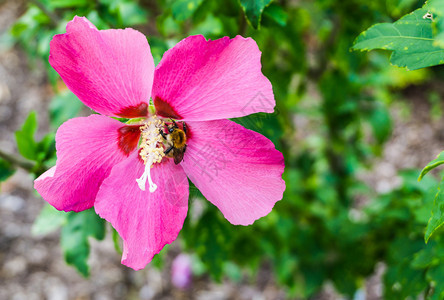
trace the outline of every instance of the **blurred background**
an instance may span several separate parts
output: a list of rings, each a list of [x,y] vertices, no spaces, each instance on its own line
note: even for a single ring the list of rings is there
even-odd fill
[[[419,0],[319,0],[315,1],[293,0],[225,0],[139,0],[0,0],[0,182],[0,299],[349,299],[441,299],[444,286],[444,241],[441,229],[425,245],[424,234],[438,184],[438,170],[417,183],[420,169],[444,149],[443,93],[444,68],[439,67],[410,71],[391,66],[388,52],[359,53],[349,51],[354,39],[364,30],[377,22],[391,22],[425,4]],[[272,83],[277,105],[275,114],[255,114],[235,121],[270,138],[286,158],[285,180],[288,185],[284,196],[269,215],[247,227],[233,226],[192,187],[189,213],[178,239],[159,254],[144,270],[136,272],[120,264],[120,240],[115,231],[96,216],[93,211],[76,214],[60,213],[49,207],[33,189],[33,179],[55,163],[54,133],[60,124],[70,118],[92,113],[66,87],[48,63],[49,43],[54,34],[65,32],[66,23],[76,15],[85,16],[100,29],[133,27],[147,35],[156,65],[164,52],[188,35],[201,34],[210,39],[236,35],[251,36],[262,50],[262,70]]]

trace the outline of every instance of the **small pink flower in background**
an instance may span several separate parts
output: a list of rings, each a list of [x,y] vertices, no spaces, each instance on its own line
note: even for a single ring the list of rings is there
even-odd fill
[[[190,256],[184,253],[180,254],[173,260],[171,272],[171,278],[172,284],[176,287],[181,289],[185,289],[189,287],[192,281],[192,264]]]
[[[83,103],[100,114],[71,119],[59,127],[56,136],[57,164],[35,180],[35,187],[44,199],[59,210],[77,212],[94,207],[97,214],[111,223],[125,242],[122,263],[136,270],[144,268],[165,245],[174,241],[182,227],[188,208],[188,177],[209,201],[219,208],[227,220],[233,224],[248,225],[269,213],[276,202],[282,198],[286,183],[282,180],[284,165],[283,156],[267,138],[226,119],[247,115],[252,110],[272,113],[275,105],[271,84],[261,72],[260,52],[254,40],[238,36],[233,39],[226,37],[215,41],[207,40],[202,36],[190,36],[165,53],[156,69],[146,37],[134,29],[116,30],[98,30],[85,17],[76,17],[67,25],[65,34],[56,35],[51,42],[49,62],[60,75],[67,86]],[[134,119],[131,123],[125,124],[109,117],[118,117]],[[149,107],[150,96],[153,100],[154,108]]]

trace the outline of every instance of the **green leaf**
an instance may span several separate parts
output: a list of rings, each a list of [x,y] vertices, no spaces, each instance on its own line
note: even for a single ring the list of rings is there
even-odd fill
[[[19,151],[22,156],[28,159],[38,162],[32,171],[38,175],[43,172],[42,168],[45,168],[44,163],[49,160],[52,159],[55,153],[55,137],[53,133],[50,133],[44,136],[41,141],[35,142],[34,136],[38,126],[36,114],[35,112],[31,112],[20,130],[16,131],[15,135],[18,148]]]
[[[41,141],[37,142],[36,145],[36,152],[37,150],[36,156],[36,160],[40,162],[48,159],[52,157],[55,152],[55,134],[51,132],[44,136]]]
[[[196,35],[201,34],[205,36],[206,37],[210,37],[214,36],[216,37],[220,36],[223,32],[223,25],[220,19],[210,14],[208,14],[206,18],[197,25],[196,25],[194,29],[190,31],[189,35]]]
[[[61,244],[64,254],[65,259],[68,264],[72,265],[85,277],[89,276],[89,268],[87,261],[89,255],[90,249],[88,237],[93,237],[99,240],[103,239],[105,235],[105,221],[96,214],[92,208],[91,209],[77,213],[71,213],[68,217],[67,223],[63,228],[61,234]]]
[[[442,164],[444,164],[444,151],[437,156],[437,158],[428,163],[426,167],[423,168],[419,176],[418,181],[422,180],[423,177],[430,171],[438,166]]]
[[[168,49],[168,44],[163,40],[159,38],[152,36],[153,37],[149,37],[149,42],[154,61],[156,65],[160,62],[163,55]]]
[[[442,0],[428,0],[427,3],[426,8],[427,8],[431,11],[429,12],[436,13],[442,15],[444,12],[444,1]]]
[[[285,26],[287,23],[288,15],[282,7],[278,5],[272,4],[271,3],[264,11],[264,15],[270,18],[274,21],[281,26]]]
[[[258,29],[260,25],[261,18],[265,7],[270,4],[272,0],[240,0],[240,3],[249,22],[252,26],[253,28]]]
[[[120,20],[123,26],[131,26],[141,24],[147,22],[147,14],[145,10],[136,3],[131,1],[122,1],[118,2],[118,8]]]
[[[172,14],[174,19],[178,21],[183,21],[191,17],[200,5],[202,4],[203,0],[176,0],[172,5]]]
[[[64,8],[73,7],[77,8],[86,6],[88,5],[88,1],[86,0],[50,0],[49,3],[49,5],[53,8]]]
[[[444,285],[442,284],[444,276],[444,265],[440,264],[428,270],[426,275],[429,280],[433,282],[434,286],[433,295],[429,298],[426,299],[437,300],[442,300],[444,297]]]
[[[50,123],[53,128],[57,128],[63,123],[69,119],[76,117],[78,113],[79,113],[83,106],[82,102],[71,92],[69,90],[65,90],[55,96],[54,96],[51,102],[49,107],[50,119]]]
[[[11,164],[7,161],[0,158],[0,182],[5,181],[11,176],[15,173],[15,170]]]
[[[444,47],[444,20],[443,16],[444,12],[444,1],[442,0],[429,0],[428,2],[427,0],[427,5],[425,6],[431,14],[432,15],[434,31],[435,35],[435,45],[442,47]]]
[[[121,244],[122,244],[121,239],[118,232],[112,227],[112,237],[115,250],[120,254],[124,253],[123,252]]]
[[[432,20],[423,17],[428,13],[427,9],[421,8],[403,17],[399,20],[393,23],[383,23],[374,25],[359,35],[355,41],[352,49],[357,50],[367,51],[375,49],[393,50],[390,60],[392,64],[412,70],[436,65],[444,63],[444,49],[435,45],[435,41],[432,30]]]
[[[162,250],[161,252],[155,255],[150,263],[150,265],[158,269],[163,269],[165,265],[165,261],[168,254],[169,246],[171,245],[167,244]]]
[[[440,227],[444,224],[444,190],[443,192],[444,186],[444,178],[440,183],[438,190],[435,196],[433,209],[432,210],[432,214],[427,226],[425,236],[425,242],[427,243],[433,233]]]
[[[372,110],[370,115],[369,120],[373,130],[373,133],[378,143],[382,144],[390,135],[392,128],[392,124],[390,115],[387,109],[383,106],[379,106]]]
[[[53,232],[66,223],[67,219],[67,213],[59,211],[52,206],[48,204],[46,204],[35,221],[32,227],[31,232],[33,236],[43,236]]]
[[[26,158],[33,160],[36,160],[37,154],[36,148],[36,144],[34,140],[34,135],[37,129],[38,124],[36,114],[34,111],[29,114],[22,127],[22,128],[15,133],[17,144],[18,149],[21,155]]]
[[[225,274],[231,281],[239,283],[242,279],[242,272],[238,265],[235,264],[229,261],[228,261],[223,264],[223,269]]]
[[[407,299],[410,297],[415,300],[418,294],[422,292],[427,284],[425,279],[423,270],[412,269],[411,265],[415,255],[419,251],[424,248],[424,243],[420,240],[413,240],[406,237],[399,237],[392,241],[388,247],[387,269],[383,278],[385,287],[383,299]]]

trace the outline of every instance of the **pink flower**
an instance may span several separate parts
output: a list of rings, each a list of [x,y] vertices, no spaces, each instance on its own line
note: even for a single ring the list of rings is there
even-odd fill
[[[156,69],[146,37],[134,29],[116,30],[98,30],[85,17],[75,17],[67,26],[65,34],[56,35],[51,42],[49,62],[60,75],[67,86],[83,103],[101,114],[71,119],[59,128],[56,135],[57,164],[35,180],[35,187],[45,200],[59,210],[79,212],[94,206],[96,213],[111,223],[125,242],[122,263],[134,269],[144,268],[165,245],[174,241],[182,227],[187,213],[188,197],[188,177],[209,201],[219,208],[227,220],[233,224],[247,225],[268,214],[283,194],[285,183],[281,178],[284,168],[283,156],[268,139],[227,119],[260,111],[272,113],[275,105],[271,84],[261,72],[260,52],[255,42],[250,38],[237,37],[208,41],[202,36],[190,36],[165,53]],[[109,117],[134,118],[133,124],[125,124]],[[149,107],[150,96],[155,104],[152,113]],[[176,130],[169,118],[179,120]],[[175,139],[167,130],[176,131]],[[184,147],[174,147],[180,142]]]
[[[180,289],[185,289],[189,287],[191,283],[192,279],[192,264],[190,256],[182,253],[175,258],[172,263],[171,274],[171,278],[172,284],[176,287]]]

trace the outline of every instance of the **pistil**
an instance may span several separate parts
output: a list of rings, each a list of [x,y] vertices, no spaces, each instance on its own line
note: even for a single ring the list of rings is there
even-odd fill
[[[142,131],[141,138],[142,140],[140,146],[141,149],[139,154],[141,158],[144,162],[145,166],[144,172],[140,178],[136,180],[140,189],[145,192],[146,186],[146,182],[148,179],[149,186],[149,190],[152,194],[157,188],[157,186],[152,180],[150,171],[155,163],[160,163],[165,155],[163,147],[158,145],[162,138],[160,134],[160,130],[163,130],[164,123],[155,116],[151,116],[140,129]]]

